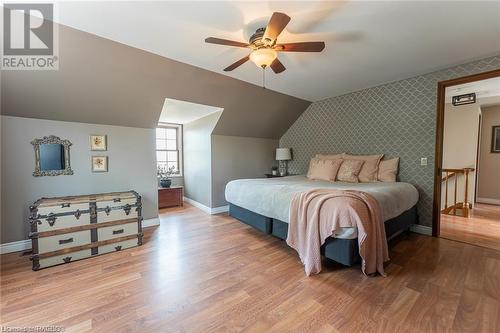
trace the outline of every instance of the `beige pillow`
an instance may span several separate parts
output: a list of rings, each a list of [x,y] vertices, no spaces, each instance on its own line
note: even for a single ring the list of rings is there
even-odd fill
[[[380,161],[379,167],[378,170],[378,180],[382,182],[396,182],[396,177],[398,173],[399,158],[392,158],[394,159],[384,160]]]
[[[334,181],[336,177],[337,173],[342,162],[342,160],[332,160],[326,159],[312,158],[310,162],[309,170],[307,176],[310,179],[319,180]]]
[[[342,158],[349,160],[361,160],[365,162],[363,165],[361,170],[359,174],[359,182],[376,182],[377,180],[378,166],[380,162],[384,155],[383,154],[371,155],[350,155],[344,153]]]
[[[360,160],[343,160],[343,161],[338,171],[337,175],[337,179],[338,181],[347,182],[359,182],[358,176],[361,170],[364,163],[364,161]]]
[[[342,156],[346,153],[339,153],[341,154],[336,154],[328,155],[318,154],[315,156],[316,158],[325,159],[331,159],[329,160],[336,159],[340,159],[344,158]]]

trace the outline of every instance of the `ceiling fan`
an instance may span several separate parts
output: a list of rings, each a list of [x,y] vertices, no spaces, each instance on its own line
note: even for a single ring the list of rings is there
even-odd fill
[[[280,44],[276,42],[279,35],[284,29],[291,19],[288,15],[278,12],[274,12],[270,19],[266,28],[259,28],[250,38],[248,43],[234,41],[212,37],[206,38],[204,42],[208,43],[247,48],[253,50],[249,55],[237,61],[224,69],[224,71],[232,71],[249,60],[253,62],[259,67],[264,69],[270,67],[276,74],[282,72],[286,69],[277,57],[277,52],[321,52],[325,46],[325,42],[308,42],[286,43]]]

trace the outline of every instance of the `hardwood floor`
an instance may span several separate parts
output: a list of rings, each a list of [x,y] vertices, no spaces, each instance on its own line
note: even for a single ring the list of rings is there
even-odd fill
[[[56,325],[65,327],[65,332],[235,332],[492,332],[500,332],[500,252],[449,240],[414,234],[392,245],[390,253],[392,261],[387,267],[387,277],[365,277],[358,267],[348,268],[332,263],[325,263],[322,274],[307,278],[296,254],[282,241],[259,232],[225,215],[210,216],[191,206],[187,206],[162,211],[160,227],[147,229],[144,246],[33,272],[26,256],[15,253],[1,256],[1,325],[10,326]]]
[[[440,236],[444,238],[460,241],[476,245],[490,248],[500,250],[500,206],[476,203],[470,218],[441,214],[440,232]]]

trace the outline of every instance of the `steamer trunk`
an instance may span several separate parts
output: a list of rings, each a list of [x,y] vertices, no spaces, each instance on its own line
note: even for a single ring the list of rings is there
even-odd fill
[[[29,221],[31,225],[32,253],[31,259],[33,263],[32,269],[36,270],[102,254],[122,250],[142,244],[142,206],[141,197],[136,191],[128,191],[88,195],[38,199],[30,208],[30,216]]]

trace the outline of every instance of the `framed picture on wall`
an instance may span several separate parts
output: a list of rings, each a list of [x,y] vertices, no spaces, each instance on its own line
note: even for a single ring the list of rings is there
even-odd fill
[[[493,126],[492,129],[492,136],[491,153],[500,153],[500,125],[498,126]]]
[[[107,139],[106,135],[90,135],[90,140],[91,150],[94,151],[106,151],[107,149]]]
[[[92,172],[107,172],[108,170],[108,157],[106,156],[92,156],[91,160],[92,164],[91,168]]]

